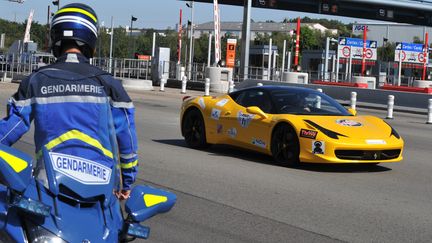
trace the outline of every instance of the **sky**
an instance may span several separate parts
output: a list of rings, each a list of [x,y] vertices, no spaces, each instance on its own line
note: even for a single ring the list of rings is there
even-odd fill
[[[112,15],[114,20],[114,26],[129,26],[132,14],[138,20],[132,24],[134,28],[145,28],[166,29],[168,26],[174,29],[179,20],[179,9],[183,8],[183,23],[186,23],[191,17],[191,9],[186,6],[185,1],[173,0],[94,0],[90,1],[70,0],[60,0],[60,5],[63,5],[74,2],[81,2],[90,5],[96,12],[101,23],[105,26],[110,26]],[[23,4],[12,2],[5,0],[0,0],[0,18],[12,21],[23,22],[27,19],[31,9],[35,9],[34,20],[42,24],[46,24],[47,20],[48,6],[51,5],[51,13],[58,8],[52,4],[52,0],[25,0]],[[262,21],[271,20],[279,22],[286,18],[294,18],[308,16],[312,18],[327,18],[336,19],[346,23],[357,21],[360,22],[366,22],[358,19],[346,18],[297,12],[265,9],[259,9],[253,8],[251,13],[253,21]],[[201,23],[213,21],[213,4],[201,3],[196,2],[194,6],[194,23]],[[220,9],[221,21],[242,21],[243,13],[243,7],[220,5]]]

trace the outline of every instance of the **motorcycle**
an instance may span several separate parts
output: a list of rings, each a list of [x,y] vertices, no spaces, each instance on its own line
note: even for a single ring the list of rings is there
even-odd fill
[[[46,178],[42,180],[35,176],[32,157],[14,148],[0,145],[0,199],[0,240],[7,242],[81,242],[85,243],[96,242],[128,242],[137,238],[148,239],[151,228],[139,224],[157,214],[169,211],[176,202],[176,195],[170,192],[148,186],[138,185],[133,188],[124,206],[127,216],[123,218],[120,202],[112,192],[118,187],[119,179],[118,167],[114,165],[110,167],[74,156],[68,156],[50,151],[43,153]]]

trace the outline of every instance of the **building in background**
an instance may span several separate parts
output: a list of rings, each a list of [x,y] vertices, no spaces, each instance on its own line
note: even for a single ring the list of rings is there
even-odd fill
[[[271,33],[276,32],[281,32],[288,33],[292,30],[296,30],[296,23],[284,23],[262,22],[251,22],[251,39],[254,40],[257,34],[267,34],[271,35]],[[242,26],[242,22],[221,22],[221,36],[224,36],[226,34],[230,34],[231,36],[241,38]],[[214,27],[213,22],[208,22],[196,25],[194,29],[194,38],[200,38],[204,34],[208,34],[214,32]],[[307,27],[313,30],[317,30],[323,33],[328,33],[332,35],[337,35],[339,30],[333,29],[328,29],[322,25],[318,23],[302,23],[301,26],[303,28]]]
[[[432,35],[432,27],[419,26],[406,24],[390,23],[368,23],[366,22],[362,23],[353,23],[353,35],[363,35],[363,29],[365,25],[368,31],[367,36],[369,40],[374,40],[378,42],[378,47],[383,45],[384,38],[386,38],[388,42],[403,42],[412,43],[415,38],[419,38],[423,42],[426,31],[427,32]]]

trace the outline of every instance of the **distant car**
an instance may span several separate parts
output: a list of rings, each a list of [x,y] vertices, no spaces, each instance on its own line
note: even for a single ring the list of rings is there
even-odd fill
[[[401,162],[404,143],[399,134],[388,124],[380,118],[372,116],[358,116],[354,110],[345,108],[333,99],[325,94],[311,89],[282,86],[263,86],[244,89],[216,97],[205,96],[185,98],[181,108],[181,131],[189,147],[196,148],[203,148],[211,144],[228,144],[256,151],[273,156],[276,162],[289,166],[297,166],[300,162],[307,163],[363,163],[376,164],[386,162]]]

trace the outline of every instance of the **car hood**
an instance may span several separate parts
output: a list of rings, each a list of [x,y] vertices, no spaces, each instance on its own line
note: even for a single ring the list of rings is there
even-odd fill
[[[376,117],[370,116],[302,116],[303,120],[309,125],[313,127],[318,130],[321,130],[317,126],[340,134],[350,138],[369,139],[384,139],[390,137],[391,133],[391,127],[387,124],[381,119]]]

